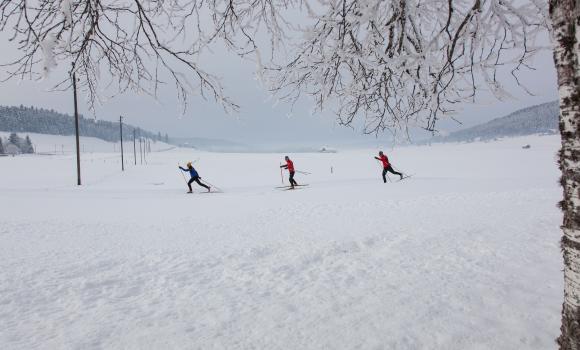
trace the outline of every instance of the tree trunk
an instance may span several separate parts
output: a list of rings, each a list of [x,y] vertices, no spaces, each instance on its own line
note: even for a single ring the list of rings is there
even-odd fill
[[[578,55],[580,48],[579,44],[580,32],[580,18],[577,0],[550,0],[550,16],[552,24],[552,34],[554,41],[554,59],[556,67],[559,93],[560,119],[559,125],[561,136],[562,147],[559,154],[559,165],[562,173],[561,182],[563,189],[563,199],[560,203],[564,216],[562,228],[563,234],[561,245],[564,261],[564,298],[562,314],[561,334],[557,341],[561,349],[580,349],[580,107],[579,64]]]

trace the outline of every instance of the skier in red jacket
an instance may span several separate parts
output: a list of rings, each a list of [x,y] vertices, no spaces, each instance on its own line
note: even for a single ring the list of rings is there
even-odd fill
[[[386,177],[387,172],[390,172],[396,175],[400,175],[400,179],[403,179],[403,174],[394,170],[391,165],[386,155],[384,155],[382,151],[379,151],[379,157],[373,157],[378,160],[382,162],[383,168],[382,177],[385,184],[387,182]]]
[[[292,189],[294,186],[298,186],[297,182],[294,179],[295,170],[294,167],[293,163],[288,156],[285,156],[286,165],[281,165],[280,168],[284,168],[288,170],[289,172],[289,181]]]

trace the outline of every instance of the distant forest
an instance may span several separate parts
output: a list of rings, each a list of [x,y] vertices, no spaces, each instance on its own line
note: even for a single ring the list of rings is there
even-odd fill
[[[64,114],[51,110],[20,105],[19,107],[13,106],[0,106],[0,131],[15,132],[25,132],[58,135],[74,135],[75,131],[74,118],[68,114]],[[79,131],[81,136],[93,137],[112,142],[116,142],[120,140],[119,123],[88,118],[79,116]],[[157,141],[161,141],[169,143],[169,136],[166,134],[162,136],[160,132],[156,134],[127,124],[123,124],[123,134],[128,140],[132,138],[133,130],[136,130],[137,137],[141,136],[147,138]]]

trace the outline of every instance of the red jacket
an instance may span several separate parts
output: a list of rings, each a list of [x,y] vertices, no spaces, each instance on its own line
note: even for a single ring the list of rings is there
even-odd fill
[[[293,163],[289,158],[286,162],[287,164],[287,168],[289,172],[293,172],[295,171],[294,168]]]
[[[382,163],[384,168],[388,168],[390,165],[389,161],[387,156],[383,154],[380,158],[378,158]]]

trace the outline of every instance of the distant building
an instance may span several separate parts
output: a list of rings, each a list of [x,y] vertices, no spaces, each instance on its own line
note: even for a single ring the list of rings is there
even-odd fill
[[[322,153],[337,153],[337,150],[335,149],[330,148],[325,146],[324,146],[320,148],[319,152]]]

